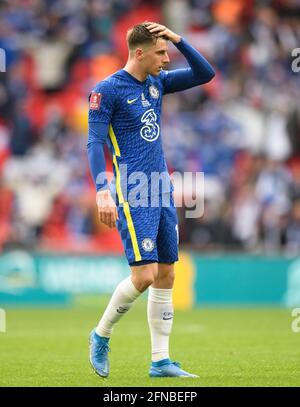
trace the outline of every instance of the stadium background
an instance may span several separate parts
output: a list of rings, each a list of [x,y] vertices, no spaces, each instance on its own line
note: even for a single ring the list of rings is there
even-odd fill
[[[200,358],[191,357],[196,368],[200,366],[202,371],[221,367],[229,370],[228,377],[213,375],[204,385],[295,385],[300,379],[296,347],[299,336],[291,330],[292,319],[290,308],[300,307],[300,74],[292,70],[292,50],[300,46],[300,5],[298,0],[172,0],[168,1],[116,0],[14,0],[0,2],[0,47],[6,52],[6,71],[0,74],[0,306],[6,313],[6,333],[0,334],[0,352],[4,369],[0,377],[1,385],[95,385],[88,372],[76,381],[70,372],[65,381],[39,375],[39,364],[33,359],[33,368],[26,363],[26,346],[39,345],[44,336],[53,338],[48,353],[65,355],[68,345],[58,351],[54,336],[70,344],[74,356],[80,354],[77,368],[87,365],[84,339],[101,314],[106,297],[129,271],[118,234],[98,222],[95,201],[95,190],[89,172],[86,154],[87,128],[87,97],[94,84],[124,65],[127,55],[125,32],[131,26],[142,21],[160,21],[185,37],[206,56],[216,70],[216,78],[207,85],[165,97],[163,107],[162,135],[170,172],[201,171],[205,174],[205,215],[198,219],[185,219],[184,208],[178,208],[181,260],[176,266],[175,306],[178,311],[179,332],[187,324],[193,339],[191,346]],[[24,343],[16,359],[25,370],[11,382],[11,373],[14,368],[7,356],[19,339]],[[144,299],[127,321],[137,336],[140,329],[138,312],[145,319]],[[184,65],[185,61],[170,43],[171,69]],[[43,349],[39,357],[51,364],[51,357]],[[262,345],[258,353],[249,351],[254,343]],[[114,385],[128,385],[118,375]],[[241,367],[243,356],[252,354],[250,359]],[[219,350],[208,348],[216,339]],[[224,348],[230,361],[224,363]],[[254,365],[263,374],[259,380]],[[182,343],[178,342],[176,349],[180,354]],[[207,356],[200,355],[203,344]],[[145,362],[149,356],[145,347]]]

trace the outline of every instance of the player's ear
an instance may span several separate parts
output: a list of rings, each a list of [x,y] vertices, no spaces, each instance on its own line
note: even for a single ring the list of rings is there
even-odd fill
[[[137,48],[135,51],[135,55],[138,60],[142,60],[144,55],[142,48]]]

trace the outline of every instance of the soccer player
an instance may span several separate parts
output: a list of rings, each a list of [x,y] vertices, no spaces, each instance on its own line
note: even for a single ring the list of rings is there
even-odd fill
[[[97,84],[91,93],[89,99],[89,112],[88,159],[97,190],[96,199],[100,221],[112,228],[117,225],[131,271],[131,276],[125,279],[117,286],[97,327],[90,333],[90,362],[96,373],[103,377],[109,376],[109,341],[114,325],[128,312],[142,292],[149,288],[147,312],[151,337],[152,353],[152,361],[149,373],[150,377],[199,377],[181,369],[180,364],[171,360],[169,356],[169,340],[173,319],[172,291],[174,280],[174,264],[178,259],[178,229],[177,218],[172,195],[172,184],[169,177],[162,147],[160,120],[163,95],[188,89],[209,82],[215,75],[214,70],[204,57],[183,38],[159,23],[147,22],[135,26],[128,31],[127,38],[129,56],[125,67]],[[189,64],[188,68],[169,71],[164,69],[169,62],[167,42],[171,41],[184,56]],[[109,185],[105,176],[105,161],[103,149],[104,143],[107,143],[112,154],[114,167],[114,181]],[[159,188],[151,186],[152,174],[165,174]],[[136,184],[128,181],[138,175],[144,174],[139,183],[139,194],[134,194]],[[136,206],[136,195],[142,196],[142,204]],[[169,205],[164,204],[164,197],[169,197]],[[112,198],[115,187],[116,197]],[[156,196],[156,205],[152,202]]]

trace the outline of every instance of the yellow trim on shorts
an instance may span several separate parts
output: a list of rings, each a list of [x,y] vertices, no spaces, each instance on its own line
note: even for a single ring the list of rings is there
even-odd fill
[[[119,203],[122,204],[125,202],[121,187],[121,180],[120,173],[116,157],[116,155],[113,155],[113,163],[115,168],[116,174],[116,191],[119,199]]]
[[[135,257],[135,261],[140,261],[142,260],[138,245],[136,234],[133,222],[130,211],[130,208],[128,202],[125,202],[121,187],[121,178],[117,160],[117,156],[120,156],[120,151],[115,134],[111,125],[110,124],[109,133],[114,149],[115,153],[113,156],[113,163],[115,168],[116,174],[116,190],[120,204],[123,204],[124,213],[126,218],[128,228],[131,239]]]
[[[127,222],[127,224],[131,239],[132,243],[136,262],[142,260],[138,245],[136,234],[133,222],[131,215],[129,206],[128,202],[124,202],[123,205],[125,215]]]
[[[111,139],[114,149],[115,153],[116,156],[120,156],[121,154],[120,155],[120,151],[117,141],[116,136],[113,129],[111,124],[110,123],[109,130],[109,135]]]

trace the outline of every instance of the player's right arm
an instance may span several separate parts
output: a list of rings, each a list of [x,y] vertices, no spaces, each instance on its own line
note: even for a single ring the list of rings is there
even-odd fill
[[[115,227],[118,216],[116,205],[110,193],[106,176],[106,168],[104,152],[104,147],[108,134],[109,126],[112,117],[114,105],[114,96],[111,91],[111,86],[103,81],[93,90],[89,97],[89,118],[88,123],[89,127],[88,132],[88,138],[87,149],[89,165],[97,191],[96,200],[98,211],[100,221],[110,227]]]
[[[149,22],[147,24],[147,28],[151,33],[168,38],[184,56],[189,64],[188,68],[172,70],[173,71],[164,71],[160,74],[164,84],[164,94],[176,92],[188,89],[209,82],[215,76],[215,72],[213,68],[200,52],[190,45],[186,40],[163,25]]]

